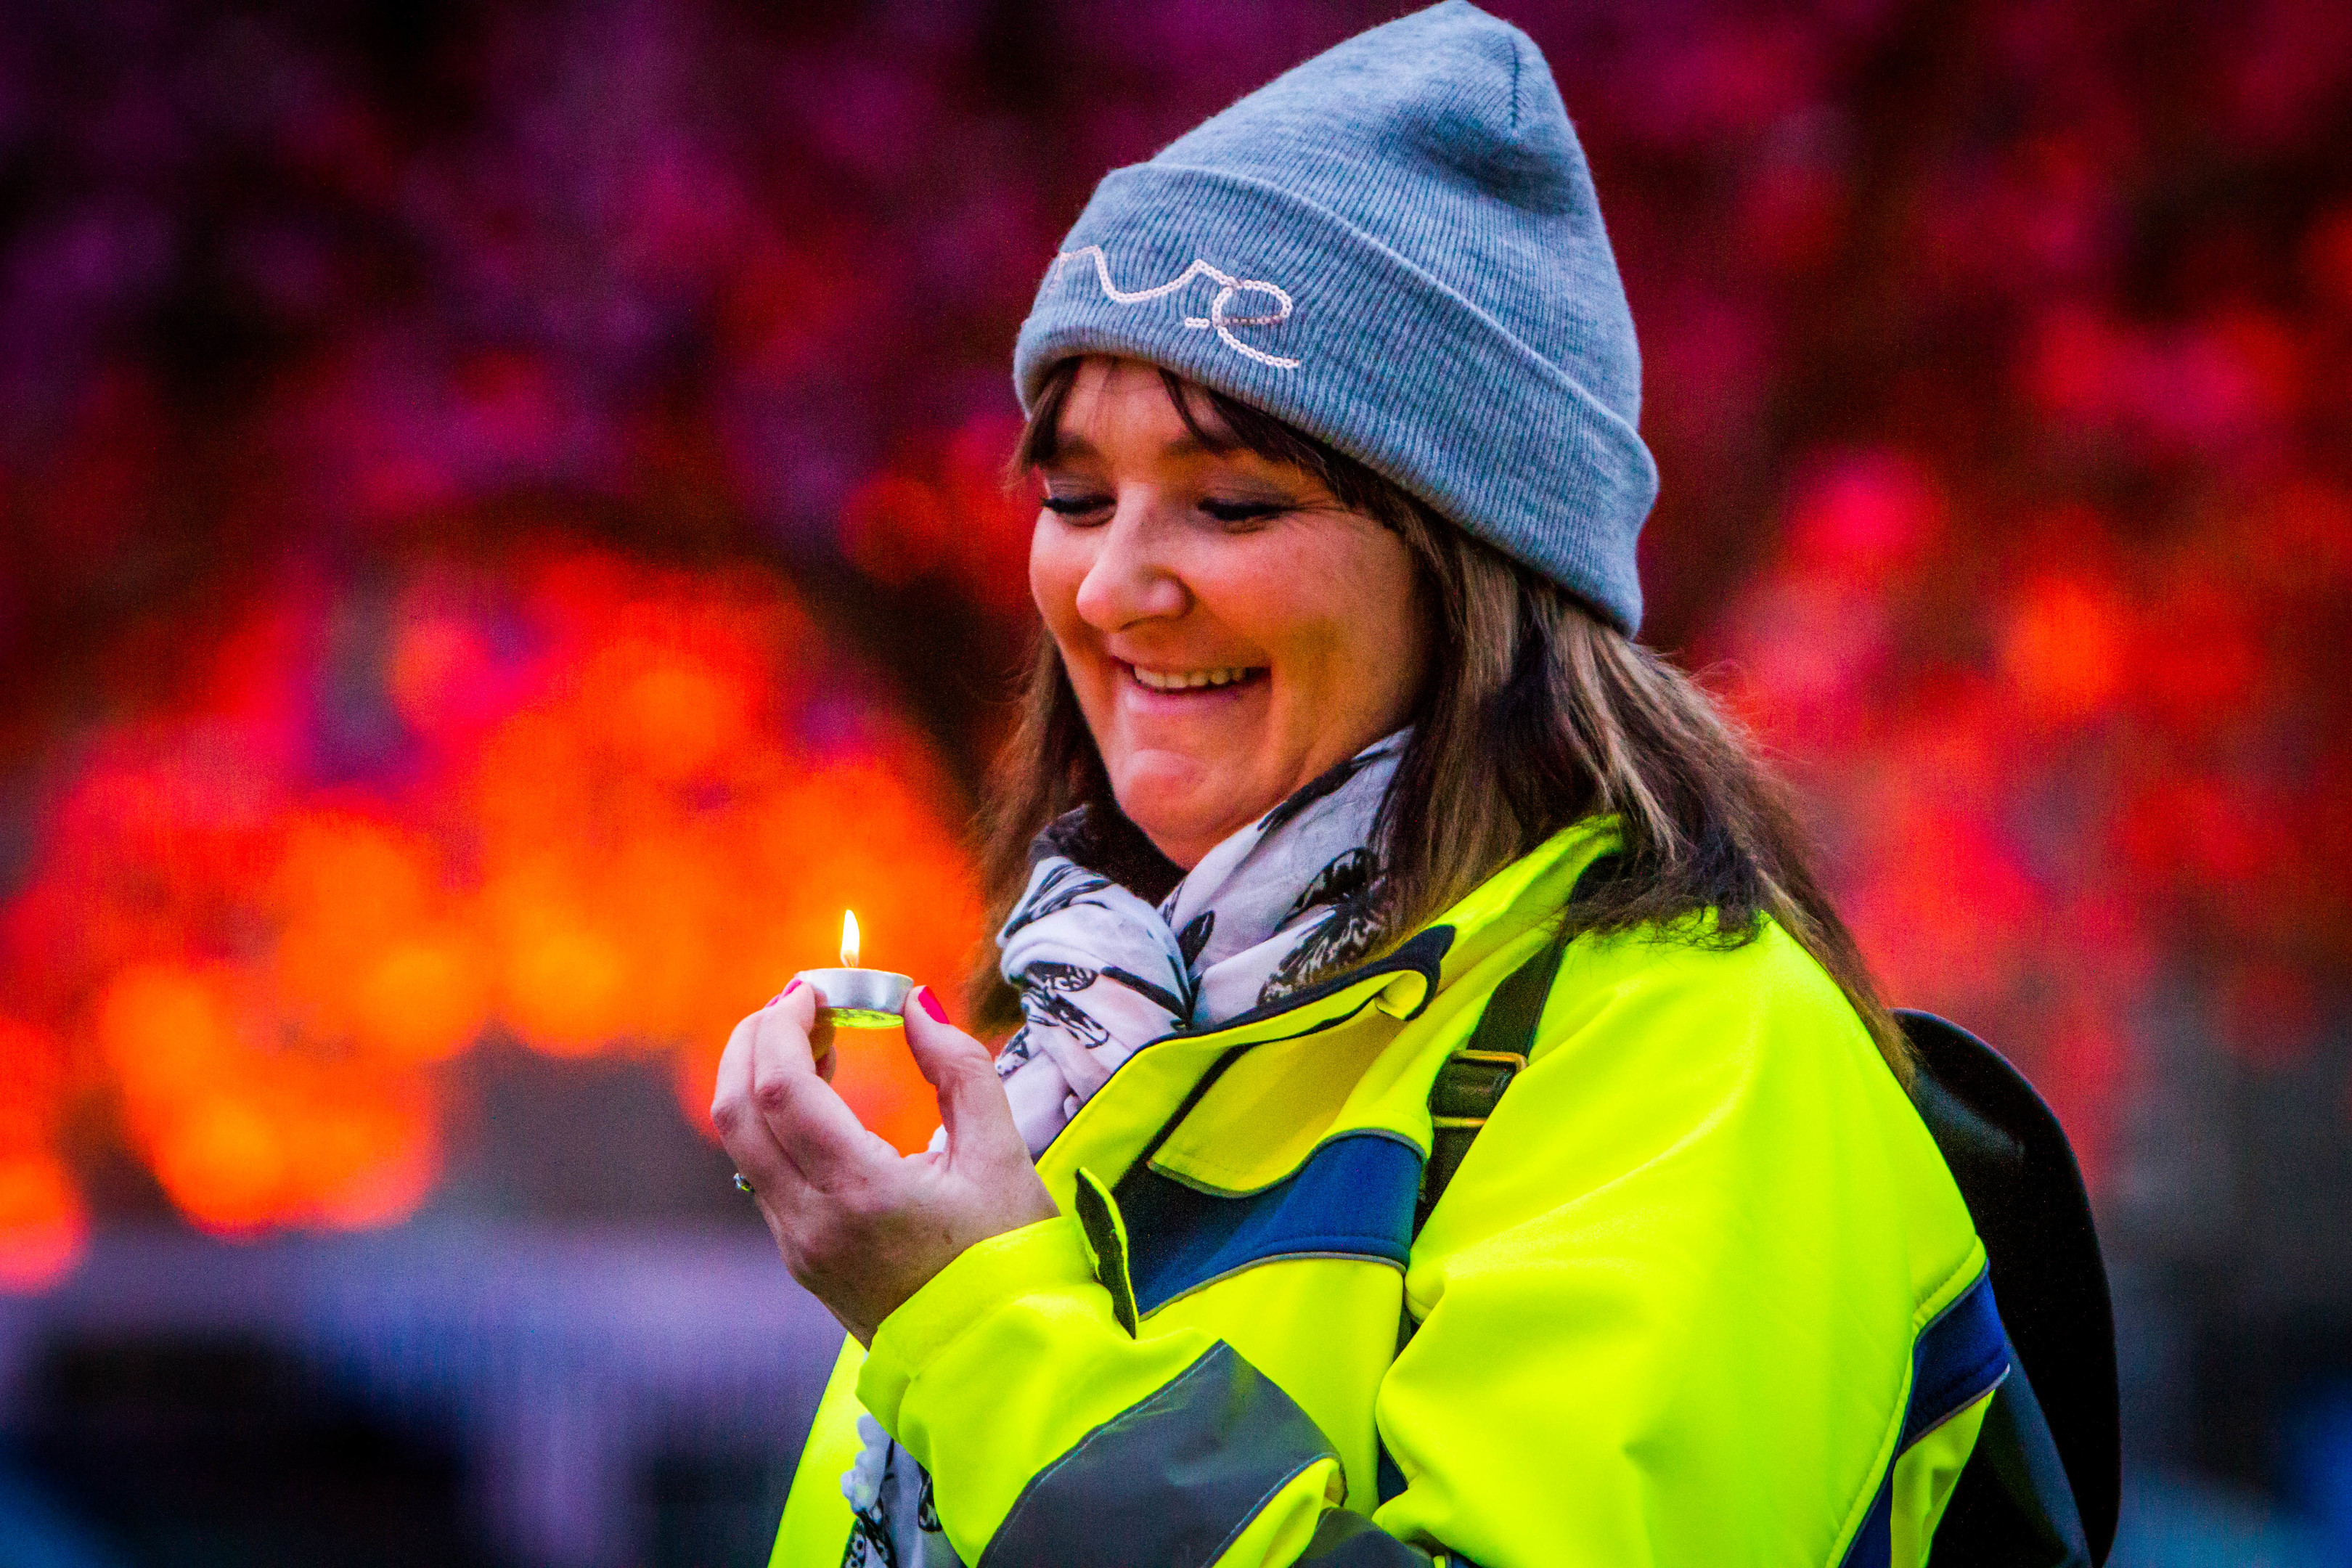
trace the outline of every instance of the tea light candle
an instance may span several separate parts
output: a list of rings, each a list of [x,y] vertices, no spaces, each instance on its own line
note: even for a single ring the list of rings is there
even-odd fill
[[[809,984],[816,991],[819,1003],[817,1020],[840,1028],[887,1028],[901,1025],[903,1005],[914,984],[910,975],[859,967],[860,935],[854,911],[845,910],[840,954],[841,967],[803,971],[795,977]]]

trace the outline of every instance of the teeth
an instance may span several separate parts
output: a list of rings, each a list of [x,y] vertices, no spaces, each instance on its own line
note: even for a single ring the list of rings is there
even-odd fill
[[[1156,671],[1130,666],[1139,682],[1152,689],[1164,691],[1223,686],[1244,680],[1252,672],[1247,667],[1187,671]]]

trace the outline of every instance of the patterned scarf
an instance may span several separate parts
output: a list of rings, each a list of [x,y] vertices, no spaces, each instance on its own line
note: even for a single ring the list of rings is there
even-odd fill
[[[1084,807],[1050,826],[1034,848],[1027,888],[999,935],[1002,974],[1019,990],[1024,1020],[996,1062],[1018,1124],[1034,1156],[1137,1047],[1171,1033],[1212,1026],[1285,998],[1309,980],[1361,955],[1374,933],[1381,889],[1378,862],[1368,840],[1410,731],[1398,731],[1315,778],[1256,821],[1217,844],[1157,907],[1078,858],[1086,850]]]
[[[1370,833],[1410,731],[1395,732],[1309,782],[1260,819],[1219,843],[1157,907],[1086,861],[1101,861],[1081,808],[1051,824],[1035,842],[1026,890],[1000,933],[1001,973],[1019,990],[1025,1020],[996,1061],[1019,1127],[1034,1157],[1137,1047],[1170,1033],[1220,1025],[1246,1011],[1277,1003],[1310,980],[1362,955],[1374,933],[1381,886]],[[929,1478],[870,1416],[860,1417],[862,1450],[841,1481],[855,1519],[844,1568],[956,1568],[959,1559],[939,1526]]]

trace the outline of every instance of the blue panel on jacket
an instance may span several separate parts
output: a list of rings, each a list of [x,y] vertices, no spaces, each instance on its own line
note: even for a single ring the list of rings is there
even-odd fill
[[[1236,1197],[1204,1193],[1139,1164],[1120,1181],[1115,1192],[1129,1234],[1131,1274],[1139,1310],[1146,1313],[1192,1288],[1250,1264],[1285,1256],[1319,1255],[1374,1258],[1402,1266],[1409,1258],[1413,1209],[1423,1162],[1419,1149],[1385,1133],[1343,1135],[1315,1152],[1291,1176],[1260,1193]]]
[[[2012,1353],[1998,1311],[1988,1271],[1924,1329],[1915,1346],[1912,1388],[1895,1457],[1888,1462],[1871,1509],[1845,1553],[1841,1568],[1885,1568],[1891,1561],[1892,1482],[1895,1464],[1914,1444],[2000,1383],[2010,1371]]]
[[[1988,1274],[1981,1274],[1970,1289],[1947,1308],[1922,1331],[1915,1353],[1914,1384],[1898,1448],[1905,1449],[1997,1384],[2010,1367],[2010,1351]]]

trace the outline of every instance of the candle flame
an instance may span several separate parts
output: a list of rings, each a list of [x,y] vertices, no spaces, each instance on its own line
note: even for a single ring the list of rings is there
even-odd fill
[[[854,911],[845,910],[840,951],[841,964],[846,968],[856,968],[859,963],[861,947],[859,928]]]

